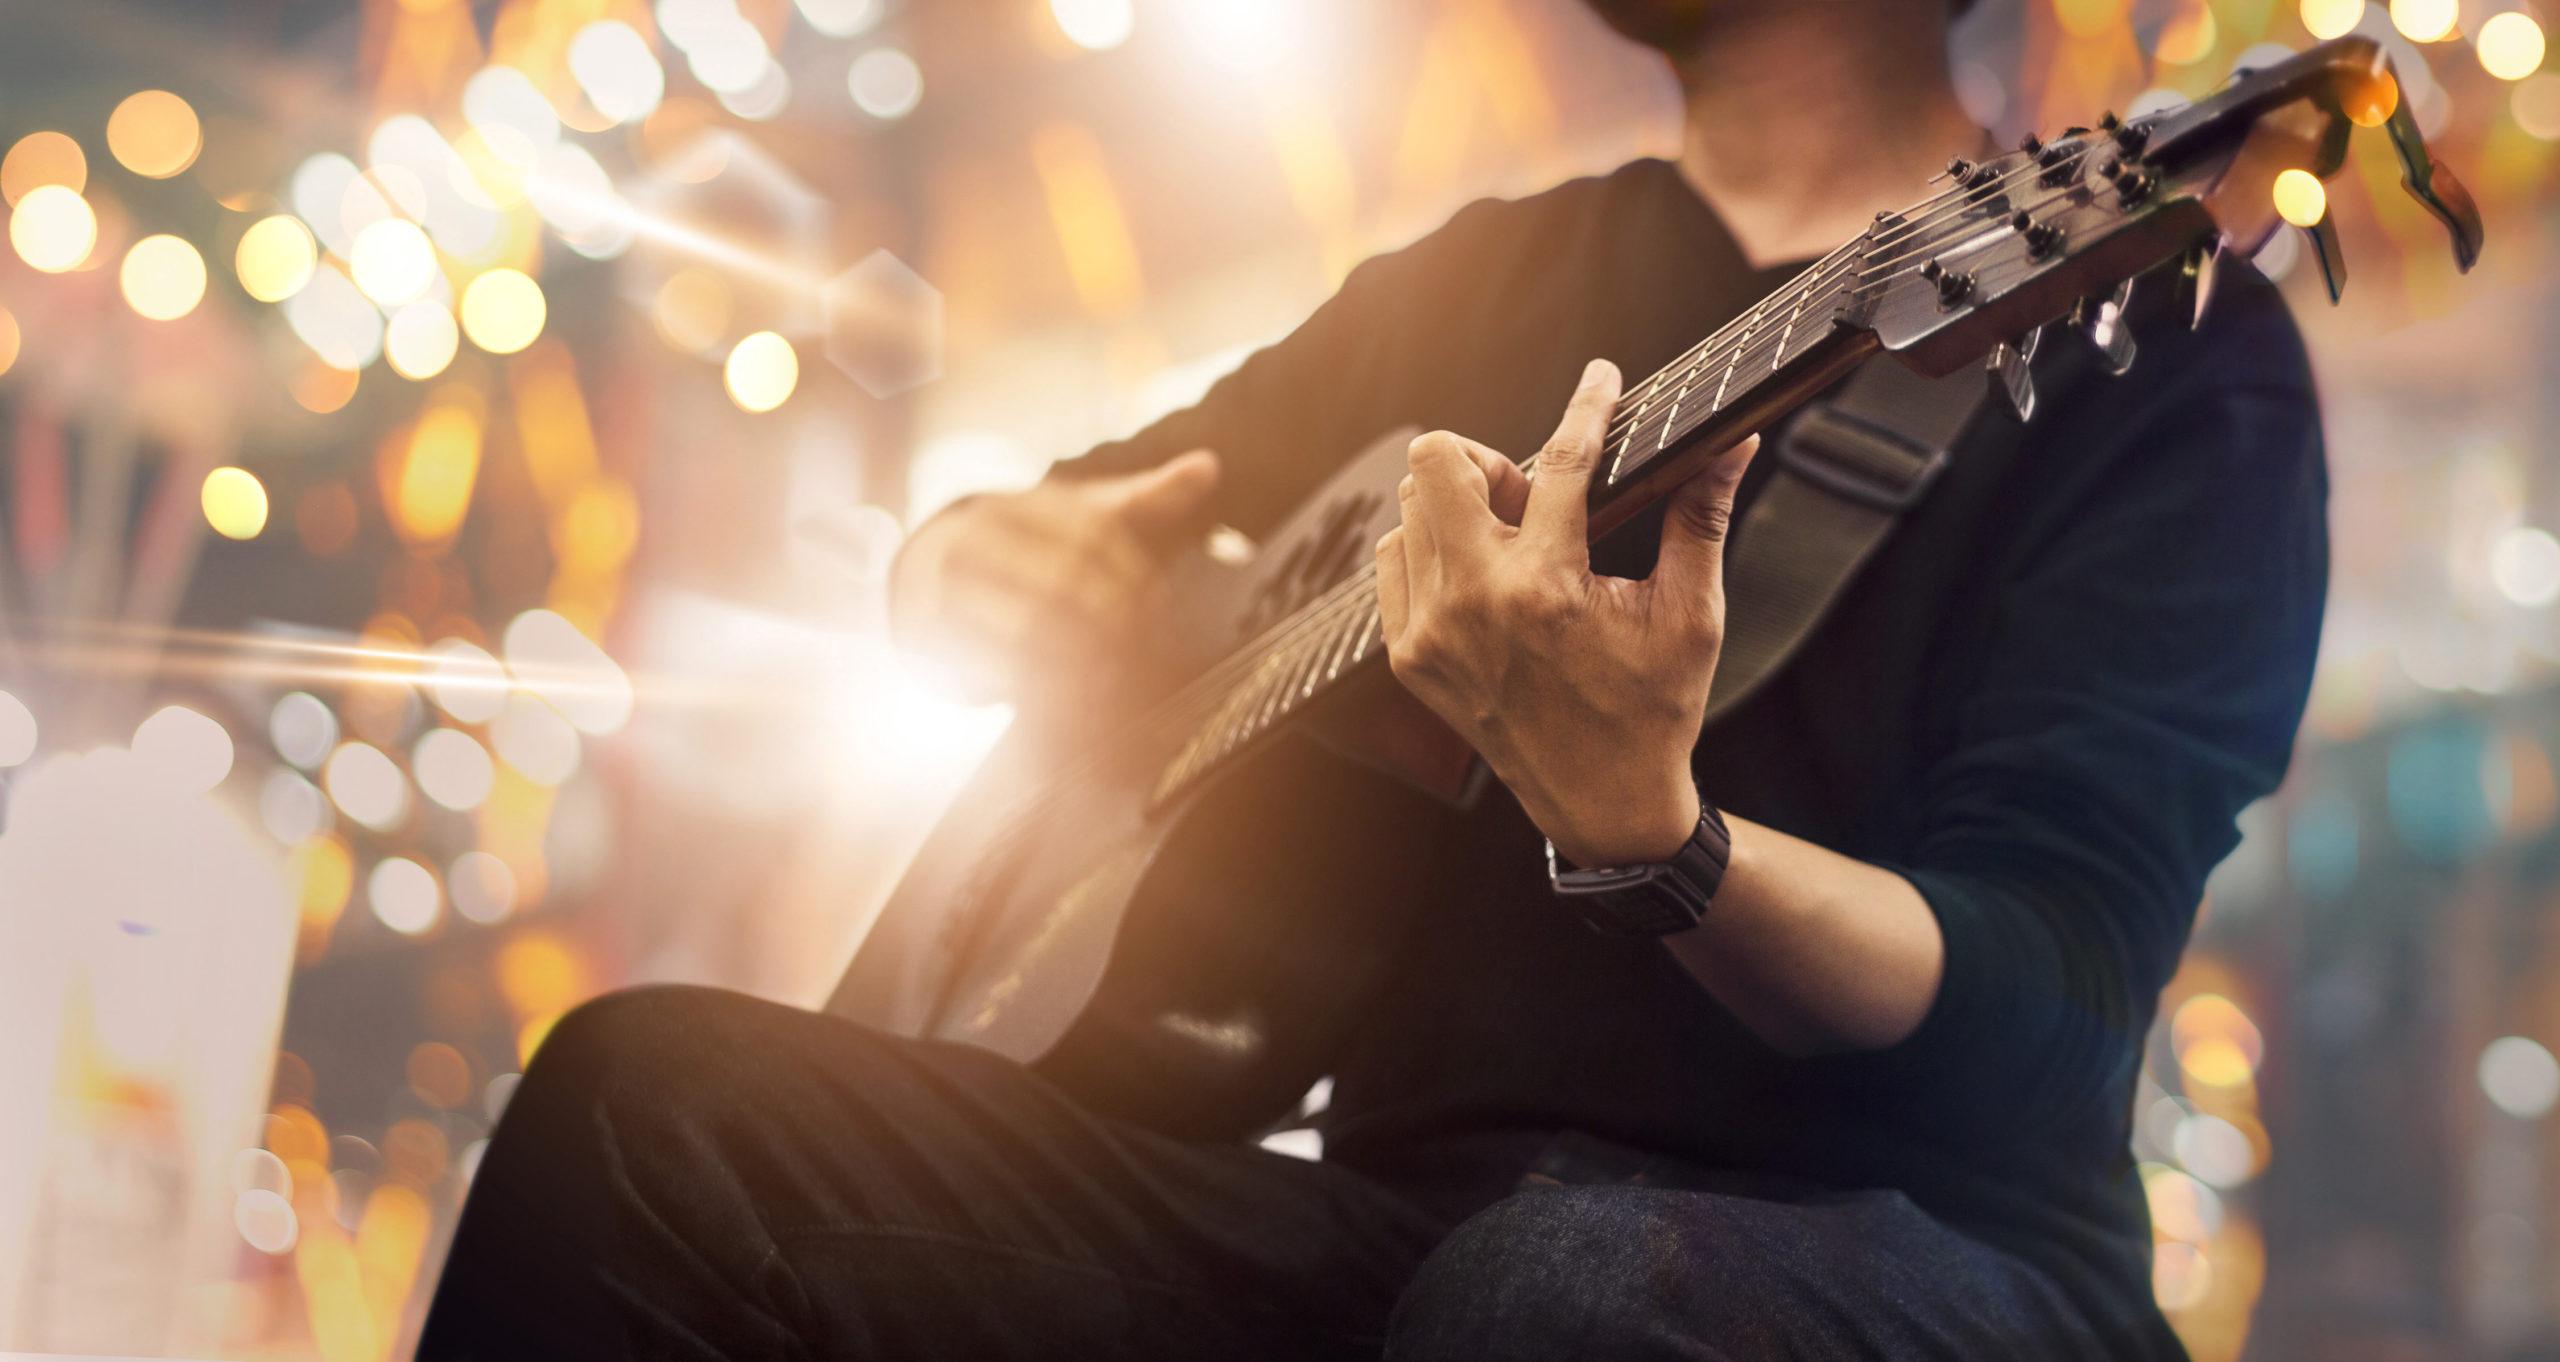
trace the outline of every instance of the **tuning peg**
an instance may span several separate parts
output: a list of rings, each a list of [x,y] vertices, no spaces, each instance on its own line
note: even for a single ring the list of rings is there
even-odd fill
[[[2200,329],[2212,301],[2218,276],[2218,268],[2228,243],[2228,236],[2219,233],[2190,249],[2181,266],[2181,296],[2189,312],[2191,329]]]
[[[2314,226],[2304,230],[2314,249],[2328,293],[2333,305],[2341,300],[2347,279],[2347,272],[2332,215],[2325,212]]]
[[[2107,299],[2083,298],[2074,310],[2073,321],[2098,353],[2101,365],[2110,375],[2120,376],[2129,370],[2135,359],[2137,347],[2125,319],[2125,312],[2131,300],[2133,284],[2128,278]]]
[[[2038,332],[2031,331],[2017,342],[2002,342],[1994,347],[1987,362],[1986,371],[1991,392],[2003,401],[2016,419],[2023,423],[2031,419],[2036,405],[2036,393],[2030,363]]]

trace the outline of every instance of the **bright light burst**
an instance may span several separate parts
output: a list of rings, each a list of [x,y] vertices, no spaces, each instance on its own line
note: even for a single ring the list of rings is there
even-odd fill
[[[12,246],[28,265],[45,273],[62,273],[78,267],[87,259],[97,240],[97,221],[94,211],[80,193],[64,185],[50,184],[30,188],[19,200],[8,224]]]
[[[385,331],[385,358],[396,373],[413,380],[426,380],[443,372],[455,357],[460,337],[453,315],[434,300],[422,298],[401,306],[389,319]]]
[[[263,484],[246,469],[226,466],[212,470],[204,479],[200,495],[203,513],[209,526],[218,534],[234,540],[254,539],[263,529],[269,516],[269,501]]]
[[[855,104],[865,113],[885,121],[899,120],[913,111],[920,101],[923,87],[921,72],[913,58],[898,48],[884,47],[868,51],[856,58],[849,69],[847,83]]]
[[[120,290],[128,304],[142,317],[162,321],[174,320],[194,311],[206,289],[206,266],[194,246],[178,236],[162,234],[141,238],[126,254],[119,273]]]
[[[2303,25],[2313,37],[2324,40],[2342,36],[2351,31],[2361,20],[2366,8],[2366,0],[2302,0],[2300,12]]]
[[[434,284],[438,265],[433,245],[419,225],[401,218],[383,218],[364,227],[355,237],[349,262],[353,280],[366,296],[385,308],[394,308],[425,295]]]
[[[2434,42],[2450,36],[2459,20],[2459,7],[2456,0],[2390,0],[2390,14],[2394,25],[2402,35],[2416,42]]]
[[[2317,225],[2326,216],[2327,206],[2325,188],[2317,177],[2300,168],[2289,168],[2279,173],[2273,184],[2273,200],[2279,215],[2294,226],[2308,229]]]
[[[476,346],[495,354],[514,354],[530,346],[540,335],[547,319],[547,303],[539,284],[523,272],[512,269],[494,269],[477,276],[465,289],[461,305],[461,325]]]
[[[799,371],[797,356],[789,341],[773,331],[760,331],[742,338],[730,352],[724,367],[724,383],[733,403],[752,414],[770,411],[782,405],[795,390]]]
[[[308,227],[292,215],[280,214],[262,219],[244,232],[235,255],[235,267],[244,291],[260,302],[276,303],[291,297],[309,282],[317,263],[316,241]]]
[[[47,130],[30,133],[18,140],[0,161],[0,197],[14,207],[31,191],[44,185],[60,185],[77,193],[86,188],[86,158],[77,142],[62,132]]]
[[[1071,41],[1088,50],[1106,50],[1118,47],[1127,40],[1132,31],[1134,18],[1131,0],[1051,0],[1050,9],[1059,28]]]
[[[2477,41],[2478,56],[2484,69],[2501,80],[2520,81],[2540,69],[2546,53],[2545,32],[2532,16],[2518,11],[2506,11],[2490,17],[2481,27]]]

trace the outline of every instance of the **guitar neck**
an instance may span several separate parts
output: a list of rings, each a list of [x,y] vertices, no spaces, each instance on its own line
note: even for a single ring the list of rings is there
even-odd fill
[[[1705,459],[1795,408],[1851,368],[1875,348],[1872,333],[1850,325],[1860,305],[1860,239],[1816,263],[1620,397],[1591,486],[1590,534],[1601,537],[1673,489]],[[1240,647],[1157,710],[1148,725],[1173,753],[1155,784],[1159,802],[1196,785],[1384,654],[1373,566],[1365,562],[1351,576]],[[1535,458],[1522,464],[1534,476]]]

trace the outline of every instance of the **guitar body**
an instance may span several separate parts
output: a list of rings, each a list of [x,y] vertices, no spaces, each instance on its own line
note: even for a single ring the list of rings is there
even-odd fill
[[[974,1044],[1036,1066],[1095,1110],[1198,1138],[1242,1135],[1289,1110],[1316,1077],[1358,1011],[1354,999],[1383,983],[1413,915],[1398,908],[1425,892],[1435,869],[1430,851],[1465,788],[1472,755],[1386,676],[1373,653],[1365,676],[1204,783],[1163,800],[1159,780],[1178,748],[1149,734],[1053,733],[1016,725],[928,839],[857,953],[827,1010],[894,1033]],[[1393,524],[1409,433],[1397,432],[1345,467],[1240,568],[1202,558],[1179,569],[1178,635],[1205,660],[1257,634],[1366,564],[1375,539]]]

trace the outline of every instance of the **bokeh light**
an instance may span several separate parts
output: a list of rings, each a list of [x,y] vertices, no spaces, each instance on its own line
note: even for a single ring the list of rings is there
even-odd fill
[[[385,831],[399,824],[408,812],[407,780],[396,765],[379,750],[362,742],[342,743],[328,758],[322,781],[333,802],[351,820],[377,831]]]
[[[434,300],[422,298],[399,307],[387,321],[384,340],[385,359],[396,373],[413,380],[426,380],[443,372],[454,359],[459,346],[459,332],[453,315]]]
[[[201,508],[207,523],[216,533],[234,540],[252,540],[264,529],[269,515],[269,500],[263,484],[252,472],[235,466],[223,466],[210,471],[204,479],[200,491]]]
[[[257,301],[275,303],[291,298],[311,280],[317,261],[317,244],[310,230],[300,219],[280,213],[258,221],[244,232],[235,255],[235,268],[244,291]]]
[[[857,36],[876,24],[884,12],[883,0],[796,0],[803,17],[814,30],[831,37],[841,38]]]
[[[518,885],[514,873],[503,860],[485,851],[473,850],[456,857],[448,871],[447,888],[458,915],[476,924],[487,925],[502,921],[514,910]]]
[[[39,726],[33,713],[23,701],[6,690],[0,690],[0,771],[21,765],[33,756],[39,740]]]
[[[738,407],[753,414],[771,411],[784,403],[796,388],[799,373],[798,356],[788,340],[772,331],[760,331],[742,338],[731,351],[724,365],[724,382],[729,396]]]
[[[2327,194],[2320,180],[2309,172],[2298,168],[2289,168],[2276,175],[2272,191],[2274,204],[2279,215],[2287,222],[2297,227],[2309,228],[2317,225],[2327,214]]]
[[[127,169],[146,178],[163,179],[177,175],[194,163],[203,146],[201,125],[193,108],[182,97],[165,90],[145,90],[130,96],[117,105],[107,122],[106,137],[111,154]]]
[[[12,247],[29,266],[45,273],[60,273],[79,267],[88,257],[97,239],[98,223],[94,211],[79,193],[64,185],[50,184],[31,188],[19,200],[10,219],[9,230]]]
[[[503,710],[490,726],[490,739],[499,757],[533,784],[550,787],[566,783],[579,769],[581,754],[578,732],[558,711],[531,695],[520,693],[507,697]]]
[[[1120,46],[1131,34],[1134,18],[1131,0],[1050,0],[1051,12],[1061,31],[1078,46],[1091,50],[1107,50]]]
[[[2480,1055],[2477,1078],[2484,1093],[2499,1110],[2519,1119],[2537,1119],[2550,1113],[2560,1101],[2560,1063],[2548,1048],[2526,1036],[2505,1036],[2491,1042]]]
[[[2520,81],[2540,69],[2546,53],[2546,37],[2540,24],[2529,14],[2511,10],[2491,16],[2481,27],[2477,36],[2477,55],[2484,69],[2497,78],[2509,81]]]
[[[435,925],[441,905],[441,892],[432,871],[409,858],[394,856],[378,861],[366,879],[367,904],[380,922],[403,935],[422,935]]]
[[[2512,603],[2527,608],[2542,608],[2560,600],[2560,538],[2540,526],[2516,526],[2503,533],[2493,542],[2490,567],[2492,584]]]
[[[326,704],[307,692],[292,692],[280,698],[269,714],[269,739],[281,757],[294,766],[306,770],[315,770],[326,760],[338,740],[338,723]]]
[[[0,375],[5,375],[13,366],[19,354],[22,340],[20,329],[14,315],[4,306],[0,306]]]
[[[433,286],[438,267],[434,247],[418,224],[401,218],[386,218],[370,223],[355,235],[349,262],[352,278],[364,295],[385,308],[395,307],[421,297]]]
[[[2456,0],[2391,0],[2389,9],[2392,22],[2402,35],[2415,42],[2435,42],[2451,35],[2459,19],[2459,7]]]
[[[464,291],[461,307],[461,327],[477,347],[494,354],[513,354],[522,351],[539,338],[547,319],[547,303],[541,288],[530,276],[513,269],[494,269],[475,277]]]
[[[664,72],[644,37],[629,25],[611,18],[588,23],[572,40],[568,54],[569,67],[598,113],[617,124],[643,118],[658,107],[665,89]]]
[[[459,811],[474,810],[487,800],[495,780],[495,767],[486,750],[470,736],[454,729],[436,728],[420,738],[413,752],[412,767],[420,790],[440,806]]]
[[[2315,38],[2325,40],[2341,36],[2353,30],[2366,12],[2366,0],[2301,0],[2300,16],[2305,29]]]
[[[2528,77],[2515,85],[2510,101],[2511,114],[2522,131],[2541,141],[2560,141],[2560,73],[2543,72]]]
[[[11,145],[5,157],[0,157],[0,198],[14,208],[33,189],[56,184],[78,193],[87,187],[87,158],[76,140],[58,131],[44,130],[27,134]]]
[[[143,237],[129,249],[120,267],[119,280],[122,295],[136,313],[151,320],[172,321],[193,311],[203,297],[208,279],[203,258],[192,244],[175,235],[162,234]]]
[[[923,91],[922,73],[913,58],[898,48],[884,47],[865,52],[855,59],[848,70],[847,84],[855,105],[865,113],[883,120],[903,119],[917,107]]]
[[[229,774],[235,755],[230,735],[219,722],[189,707],[173,705],[158,709],[135,729],[130,749],[145,770],[179,788],[197,792],[212,790]]]
[[[332,265],[316,269],[306,286],[282,303],[287,323],[318,358],[332,368],[352,372],[365,367],[381,356],[384,328],[384,316],[347,275]]]

